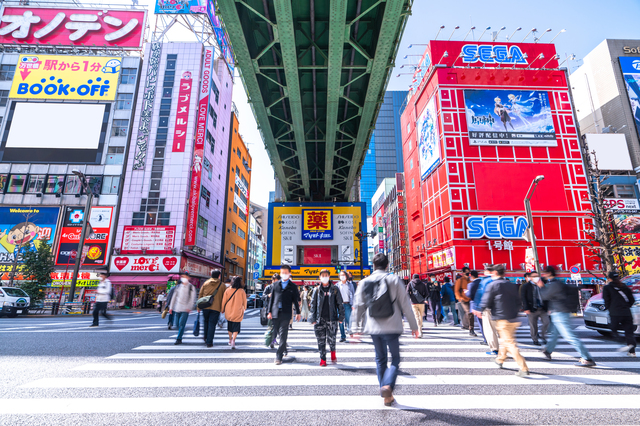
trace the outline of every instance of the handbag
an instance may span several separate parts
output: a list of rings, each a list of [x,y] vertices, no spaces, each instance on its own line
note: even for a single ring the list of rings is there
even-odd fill
[[[197,337],[198,335],[199,337],[200,329],[200,312],[198,312],[195,322],[194,321],[193,335]]]
[[[202,310],[203,309],[210,308],[213,303],[214,299],[217,294],[219,289],[222,284],[222,282],[220,282],[218,286],[211,295],[202,297],[197,300],[196,304],[197,308]]]
[[[169,308],[167,307],[162,311],[161,318],[164,319],[165,319],[167,314],[168,314]]]
[[[269,347],[274,340],[274,329],[273,325],[270,325],[267,330],[264,336],[264,338],[265,346]]]
[[[260,311],[260,322],[262,326],[266,326],[268,324],[267,309],[266,307],[262,307]]]

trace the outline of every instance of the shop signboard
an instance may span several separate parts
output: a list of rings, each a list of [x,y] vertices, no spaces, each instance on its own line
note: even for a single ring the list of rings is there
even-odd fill
[[[640,213],[640,205],[637,199],[608,198],[604,200],[604,204],[605,208],[615,213]]]
[[[455,262],[454,253],[454,248],[452,247],[447,249],[431,254],[431,258],[430,267],[434,269],[439,269],[441,268],[453,266]]]
[[[96,206],[91,208],[90,218],[89,222],[93,230],[93,234],[87,236],[84,243],[82,257],[82,265],[106,266],[108,248],[111,240],[110,236],[113,212],[113,207],[108,207]],[[61,266],[75,264],[75,256],[76,258],[84,220],[84,207],[80,206],[66,206],[64,209],[62,226],[56,256],[56,265]]]
[[[333,240],[333,216],[331,210],[313,209],[315,210],[303,210],[303,219],[302,240]]]
[[[339,272],[336,266],[315,266],[311,267],[307,266],[297,266],[291,265],[291,275],[293,279],[317,280],[321,270],[325,269],[329,271],[330,276],[337,279]],[[264,270],[262,276],[265,279],[271,279],[274,274],[280,274],[280,269],[274,266]],[[348,270],[356,279],[360,279],[360,269],[358,266],[354,267],[350,266],[348,267],[342,266],[340,270]],[[364,277],[370,276],[371,272],[368,266],[363,269]]]
[[[424,180],[430,173],[434,171],[440,162],[441,153],[440,152],[440,133],[438,123],[436,101],[436,96],[433,96],[424,109],[417,122],[417,131],[421,180]]]
[[[234,202],[240,210],[246,214],[248,206],[247,205],[238,194],[234,193]]]
[[[248,197],[248,190],[246,186],[239,175],[237,173],[235,176],[235,184],[243,194],[246,197]]]
[[[123,233],[121,251],[122,254],[142,254],[144,249],[146,254],[167,254],[171,253],[174,246],[176,226],[124,226]]]
[[[619,57],[620,64],[628,95],[632,114],[638,135],[640,136],[640,57]]]
[[[188,203],[187,219],[185,241],[185,246],[196,246],[196,241],[200,198],[202,183],[202,166],[204,155],[204,150],[209,103],[211,75],[214,55],[213,47],[205,47],[199,90],[199,97],[198,110],[196,122],[196,129],[191,174],[190,189]]]
[[[181,271],[188,271],[191,275],[209,278],[211,277],[212,266],[206,264],[184,256],[181,259],[181,265],[180,267]]]
[[[2,10],[2,16],[0,20],[0,44],[93,47],[111,47],[125,49],[141,49],[146,23],[146,10],[110,10],[106,8],[95,9],[73,8],[62,8],[22,6],[5,6]]]
[[[548,93],[543,91],[488,89],[480,90],[464,90],[467,126],[469,135],[469,144],[474,145],[523,146],[557,146],[556,136]]]
[[[185,152],[186,136],[188,130],[189,116],[189,111],[191,102],[192,82],[193,84],[191,71],[183,71],[181,81],[180,79],[179,93],[176,111],[176,117],[174,129],[172,152]]]
[[[154,14],[189,14],[206,13],[206,6],[201,6],[199,0],[156,0]]]
[[[525,231],[528,225],[527,219],[523,216],[471,216],[466,219],[467,239],[479,239],[483,238],[496,239],[522,239]]]
[[[140,256],[126,255],[115,255],[111,257],[110,273],[134,273],[138,274],[155,273],[178,273],[180,269],[180,256],[153,256],[144,255]]]
[[[640,214],[616,214],[614,212],[613,216],[617,231],[623,241],[623,244],[628,245],[640,245]]]
[[[36,250],[44,241],[53,246],[57,226],[60,207],[0,207],[0,270],[2,279],[8,279],[8,273],[13,270],[14,261],[17,256],[17,271],[23,271],[23,256],[25,252]]]
[[[51,274],[51,283],[49,283],[48,287],[55,287],[70,286],[72,279],[74,273],[67,271],[64,272],[58,271]],[[76,287],[97,287],[99,283],[99,278],[97,273],[93,272],[78,272],[78,278],[76,282]]]

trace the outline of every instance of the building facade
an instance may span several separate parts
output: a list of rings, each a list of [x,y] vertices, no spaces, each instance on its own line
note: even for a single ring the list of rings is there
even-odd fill
[[[404,190],[404,178],[402,173],[397,173],[394,184],[384,200],[382,208],[384,212],[378,224],[378,234],[385,248],[385,253],[389,259],[389,266],[388,271],[397,275],[406,280],[410,279],[408,238],[407,217]]]
[[[224,278],[235,276],[245,277],[245,273],[248,265],[247,260],[248,236],[250,219],[249,218],[249,206],[250,200],[249,191],[251,180],[251,169],[252,159],[242,137],[238,132],[239,124],[237,112],[232,111],[230,123],[231,133],[229,137],[229,162],[227,168],[227,183],[225,213],[225,227],[226,231],[225,246],[225,263]]]
[[[397,172],[403,172],[402,147],[402,134],[400,126],[400,118],[406,99],[407,91],[387,91],[380,109],[361,172],[360,181],[360,201],[367,203],[367,215],[372,216],[372,205],[371,200],[381,181],[385,178],[394,178]]]
[[[545,176],[536,189],[531,202],[540,264],[556,266],[564,275],[572,265],[581,271],[594,269],[594,263],[576,243],[583,240],[590,203],[576,120],[574,116],[566,72],[559,69],[553,44],[466,43],[458,41],[431,41],[424,54],[431,64],[424,72],[424,78],[410,94],[402,119],[408,234],[411,257],[411,272],[452,274],[466,266],[480,271],[487,264],[504,264],[509,275],[517,278],[533,266],[531,247],[522,237],[528,225],[522,202],[535,177]]]
[[[115,243],[115,252],[111,260],[112,281],[124,295],[116,301],[126,307],[131,299],[151,299],[175,280],[180,272],[187,271],[194,276],[193,283],[197,285],[210,277],[211,269],[222,268],[222,256],[226,177],[225,172],[229,159],[228,144],[230,129],[232,78],[224,61],[215,57],[214,50],[199,43],[154,43],[146,45],[138,98],[131,137],[132,143],[126,162],[122,201],[120,206]]]

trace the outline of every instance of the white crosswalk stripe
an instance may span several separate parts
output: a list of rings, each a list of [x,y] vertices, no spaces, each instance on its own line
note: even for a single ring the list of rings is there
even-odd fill
[[[176,335],[133,347],[131,351],[114,354],[101,361],[76,366],[67,376],[39,379],[22,385],[21,389],[49,389],[66,393],[55,398],[0,399],[0,414],[137,413],[185,413],[195,411],[228,413],[245,411],[266,412],[282,410],[281,395],[287,395],[287,409],[298,411],[326,410],[337,411],[404,409],[417,410],[503,410],[513,407],[526,410],[640,409],[640,401],[635,390],[640,384],[640,362],[616,350],[622,345],[600,339],[582,338],[598,364],[595,368],[587,369],[576,366],[577,354],[570,345],[561,340],[551,361],[546,361],[537,346],[531,345],[528,327],[521,327],[517,334],[522,352],[532,373],[526,380],[513,375],[518,366],[509,358],[505,363],[506,370],[500,370],[493,362],[487,346],[480,345],[481,338],[470,337],[467,332],[451,326],[431,327],[427,323],[424,339],[415,339],[406,334],[401,338],[402,372],[397,381],[396,396],[398,403],[394,408],[384,407],[378,394],[373,345],[370,337],[337,344],[338,364],[320,367],[315,337],[311,325],[297,323],[289,335],[290,354],[296,361],[274,365],[275,351],[264,346],[264,327],[244,325],[235,350],[229,348],[226,330],[217,330],[213,348],[206,348],[202,336],[194,338],[189,327],[181,345],[174,345]],[[157,390],[175,391],[181,389],[181,396],[154,395]],[[130,390],[138,392],[125,397],[114,397],[115,392]],[[454,395],[461,393],[457,387],[466,389],[464,405]],[[217,388],[219,394],[202,396],[201,392]],[[249,403],[244,393],[256,391]],[[270,394],[260,391],[268,387]]]

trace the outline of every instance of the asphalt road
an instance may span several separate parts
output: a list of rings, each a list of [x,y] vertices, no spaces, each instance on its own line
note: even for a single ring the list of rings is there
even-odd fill
[[[174,346],[176,331],[167,329],[166,321],[153,311],[115,313],[112,321],[102,321],[99,328],[89,328],[92,318],[67,316],[0,318],[0,425],[158,424],[301,425],[353,424],[366,426],[405,424],[462,425],[606,425],[640,424],[640,361],[615,351],[621,344],[584,328],[580,318],[574,319],[577,331],[598,363],[597,369],[574,367],[577,355],[562,339],[552,362],[545,361],[529,339],[526,325],[518,330],[519,343],[533,374],[527,379],[515,378],[516,364],[508,359],[504,371],[497,368],[479,340],[452,326],[434,327],[427,321],[424,339],[412,339],[407,334],[403,337],[401,372],[395,394],[398,404],[392,408],[384,407],[378,393],[372,345],[368,339],[338,344],[338,364],[319,368],[315,337],[309,323],[295,323],[289,339],[295,362],[274,366],[274,351],[263,347],[264,327],[260,327],[256,311],[248,311],[235,352],[228,347],[225,329],[217,331],[214,348],[208,349],[192,332],[194,315],[189,319],[183,345]]]

